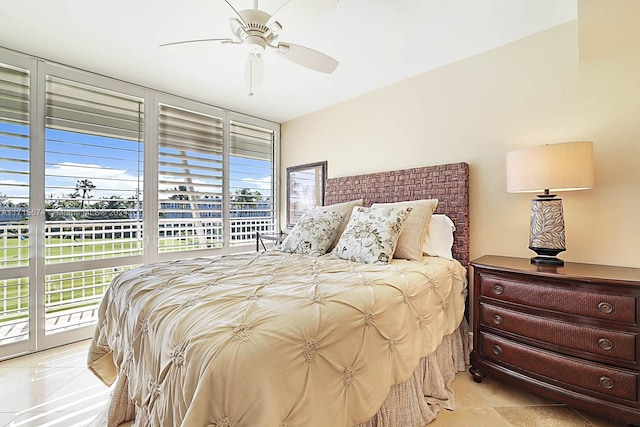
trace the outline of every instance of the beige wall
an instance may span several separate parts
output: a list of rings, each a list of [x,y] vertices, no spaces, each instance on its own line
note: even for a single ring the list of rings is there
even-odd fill
[[[534,253],[528,250],[528,221],[531,195],[505,193],[505,153],[514,149],[550,143],[583,140],[594,141],[596,187],[592,190],[563,193],[567,240],[567,251],[560,255],[564,260],[640,267],[640,46],[609,52],[578,62],[578,22],[572,22],[473,57],[412,78],[283,124],[282,129],[282,183],[286,166],[327,160],[329,177],[461,161],[469,162],[471,171],[471,257],[492,254],[529,257]]]

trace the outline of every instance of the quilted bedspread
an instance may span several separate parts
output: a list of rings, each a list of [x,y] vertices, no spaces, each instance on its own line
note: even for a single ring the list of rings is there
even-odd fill
[[[128,403],[135,405],[136,425],[232,427],[303,427],[351,426],[371,418],[386,399],[391,385],[408,380],[421,358],[433,352],[445,336],[453,332],[462,320],[466,290],[465,270],[458,262],[426,257],[424,262],[396,260],[386,266],[354,263],[329,255],[315,257],[270,251],[266,252],[184,260],[148,265],[122,273],[113,281],[100,306],[98,324],[89,351],[88,366],[108,386],[118,379],[128,381]]]

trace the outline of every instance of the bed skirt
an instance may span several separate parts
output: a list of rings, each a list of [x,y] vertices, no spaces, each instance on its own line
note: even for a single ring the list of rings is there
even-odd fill
[[[366,422],[357,425],[356,427],[423,427],[435,419],[440,409],[454,410],[455,406],[455,398],[454,393],[450,386],[457,372],[465,371],[469,362],[470,346],[469,329],[467,321],[463,318],[459,327],[452,334],[445,336],[435,352],[428,356],[421,358],[418,366],[409,380],[391,387],[390,392],[385,402],[375,416]]]
[[[455,397],[450,385],[457,372],[465,371],[469,362],[470,344],[468,322],[463,318],[461,324],[452,334],[445,336],[435,352],[428,356],[421,358],[418,366],[408,381],[392,386],[385,402],[373,418],[355,427],[422,427],[434,420],[441,409],[453,410],[455,406]],[[146,426],[145,420],[139,419],[135,422],[136,413],[135,408],[128,398],[128,386],[125,375],[121,375],[112,387],[110,401],[104,411],[91,423],[91,427],[123,427],[137,425]],[[138,411],[138,418],[142,415],[142,411]]]

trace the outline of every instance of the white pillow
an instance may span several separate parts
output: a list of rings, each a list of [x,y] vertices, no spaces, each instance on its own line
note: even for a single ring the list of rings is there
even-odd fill
[[[405,206],[391,205],[367,208],[363,207],[354,207],[347,225],[332,253],[340,258],[346,259],[355,262],[371,264],[386,264],[390,262],[393,256],[398,238],[403,225],[413,208]]]
[[[280,248],[280,251],[315,256],[325,255],[327,249],[334,239],[338,228],[346,215],[345,211],[339,210],[328,210],[319,208],[312,211],[305,213],[296,223],[294,227],[284,240]]]
[[[455,231],[455,226],[453,222],[448,216],[440,214],[434,214],[431,218],[425,238],[423,243],[422,250],[425,255],[434,256],[453,260],[452,252],[452,248],[454,240],[453,232]]]

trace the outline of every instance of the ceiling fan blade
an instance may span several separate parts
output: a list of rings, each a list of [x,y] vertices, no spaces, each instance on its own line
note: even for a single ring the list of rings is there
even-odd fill
[[[338,0],[288,0],[275,12],[267,22],[265,26],[269,27],[277,21],[284,27],[291,28],[301,26],[325,12],[338,4]]]
[[[258,54],[254,54],[250,53],[247,58],[245,72],[245,78],[246,84],[249,89],[249,95],[253,97],[253,89],[260,86],[263,82],[264,68],[264,63],[262,55]]]
[[[193,43],[208,42],[215,42],[230,43],[234,43],[233,39],[227,38],[215,38],[211,39],[198,39],[181,41],[162,44],[161,43],[160,47],[183,44]]]
[[[322,53],[306,47],[289,43],[279,43],[275,50],[278,54],[291,61],[297,64],[310,69],[328,74],[330,74],[335,70],[338,65],[338,61]]]
[[[231,3],[227,0],[224,1],[227,3],[227,4],[234,12],[239,18],[241,22],[245,25],[247,25],[246,21],[244,19]]]

